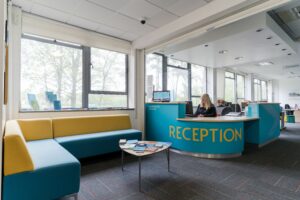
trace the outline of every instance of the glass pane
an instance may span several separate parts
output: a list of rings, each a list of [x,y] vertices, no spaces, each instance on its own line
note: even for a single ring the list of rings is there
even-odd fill
[[[98,94],[89,94],[89,107],[90,109],[105,108],[115,108],[117,107],[122,108],[126,108],[127,106],[127,95],[116,95]]]
[[[167,59],[168,61],[168,65],[170,65],[178,67],[187,68],[187,62],[177,60],[175,59],[169,58]]]
[[[234,79],[225,78],[225,101],[235,103],[234,87],[235,82]]]
[[[225,77],[231,78],[234,79],[234,73],[229,72],[225,72]]]
[[[243,99],[245,96],[245,77],[241,75],[237,75],[237,98],[239,99]]]
[[[168,80],[167,82],[168,86],[168,90],[172,91],[171,92],[171,96],[173,101],[185,101],[189,99],[188,94],[188,72],[187,70],[169,67],[168,67],[167,71],[168,75]]]
[[[155,90],[157,91],[162,90],[162,76],[163,66],[162,61],[163,63],[163,58],[161,55],[153,54],[148,54],[146,57],[146,83],[145,87],[146,95],[146,101],[148,102],[152,100],[153,92]]]
[[[192,81],[191,79],[192,85],[191,86],[192,92],[192,96],[200,96],[205,93],[206,93],[206,68],[202,66],[192,64],[191,67],[191,73]]]
[[[261,99],[261,89],[260,84],[254,84],[254,100],[256,101],[260,101]]]
[[[200,103],[201,101],[201,97],[192,97],[192,99],[193,107],[197,107]]]
[[[261,87],[262,93],[261,95],[262,97],[261,96],[262,100],[267,100],[267,85],[266,81],[261,81]]]
[[[45,43],[28,39],[22,39],[21,42],[21,110],[53,110],[54,106],[54,100],[60,101],[62,109],[82,108],[82,50],[53,44]]]
[[[91,91],[111,91],[126,92],[126,54],[111,51],[100,49],[95,48],[91,48],[91,64],[92,62],[91,71]]]

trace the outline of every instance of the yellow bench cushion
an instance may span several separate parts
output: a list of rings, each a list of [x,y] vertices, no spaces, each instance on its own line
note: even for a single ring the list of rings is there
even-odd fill
[[[27,171],[31,171],[34,170],[34,165],[31,157],[27,148],[26,143],[19,125],[17,121],[13,120],[6,122],[4,141],[4,176],[9,175]]]
[[[37,140],[48,139],[53,139],[52,124],[52,123],[51,119],[21,119],[23,120],[18,120],[19,125],[26,140],[27,141]]]
[[[85,134],[101,132],[119,130],[129,129],[131,128],[131,124],[129,115],[109,115],[105,116],[100,116],[79,117],[65,118],[57,118],[52,120],[54,137],[61,137],[73,135]]]

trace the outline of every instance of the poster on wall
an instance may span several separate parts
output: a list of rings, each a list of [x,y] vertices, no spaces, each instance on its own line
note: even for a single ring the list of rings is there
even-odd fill
[[[288,93],[289,100],[290,99],[299,99],[300,101],[300,90],[298,91],[292,91]]]

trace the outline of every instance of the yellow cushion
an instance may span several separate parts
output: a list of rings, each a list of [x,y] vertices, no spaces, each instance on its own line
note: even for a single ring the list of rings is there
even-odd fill
[[[53,139],[52,127],[52,123],[51,119],[24,119],[22,120],[18,120],[19,125],[26,140],[27,141],[35,140],[48,139]]]
[[[4,176],[22,172],[35,170],[34,169],[34,165],[26,145],[26,142],[22,134],[21,130],[17,121],[13,120],[6,123],[4,139]]]
[[[53,126],[54,137],[60,137],[74,135],[94,133],[99,132],[119,130],[129,129],[131,128],[131,124],[130,120],[129,115],[109,115],[105,116],[97,116],[83,117],[61,118],[57,118],[52,120]]]

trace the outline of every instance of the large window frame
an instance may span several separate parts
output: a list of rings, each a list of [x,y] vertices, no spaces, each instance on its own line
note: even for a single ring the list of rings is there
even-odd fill
[[[104,49],[103,48],[91,47],[77,44],[49,38],[23,33],[21,39],[26,39],[60,46],[78,49],[82,50],[82,104],[81,108],[68,109],[54,110],[30,110],[22,109],[21,104],[21,98],[19,105],[19,113],[26,112],[54,112],[75,111],[94,110],[98,111],[105,110],[129,110],[129,97],[128,93],[129,83],[128,77],[129,75],[129,54],[123,53],[125,56],[125,84],[126,84],[124,92],[116,91],[109,91],[91,90],[91,70],[92,66],[91,59],[91,48],[93,48],[115,52],[122,53],[121,52]],[[109,107],[89,108],[89,94],[116,95],[126,95],[126,107]],[[21,87],[19,92],[21,93]]]
[[[260,79],[256,78],[254,78],[253,81],[253,100],[256,101],[268,101],[268,82],[265,80]],[[256,84],[258,88],[260,93],[260,97],[259,100],[256,96],[255,86]],[[265,90],[266,98],[263,98],[263,83],[262,85],[263,81],[265,84]]]
[[[207,93],[207,86],[208,88],[207,81],[207,67],[196,64],[178,60],[171,57],[168,57],[162,54],[158,53],[154,52],[156,53],[152,53],[152,54],[163,57],[162,58],[162,90],[168,90],[168,68],[180,69],[181,70],[186,70],[188,74],[188,100],[192,102],[192,98],[202,97],[200,95],[196,95],[192,94],[192,71],[191,66],[194,65],[196,65],[205,68],[205,93]],[[187,65],[182,67],[173,65],[168,62],[168,59],[171,59],[179,62],[183,62],[187,64]],[[147,74],[146,57],[148,55],[145,55],[145,78]],[[196,107],[199,105],[195,105],[193,104],[194,107]],[[148,98],[145,98],[145,102],[146,100]]]
[[[226,79],[230,79],[234,81],[234,101],[236,101],[231,103],[238,103],[240,101],[245,100],[246,87],[245,86],[245,75],[238,73],[237,73],[230,71],[225,71],[224,79],[226,84],[226,80]],[[238,76],[243,77],[243,97],[240,97],[238,94],[238,87],[237,82]],[[230,73],[233,74],[233,77],[226,77],[226,73]],[[226,85],[225,83],[224,86],[224,98],[226,101],[225,96],[226,89]]]

